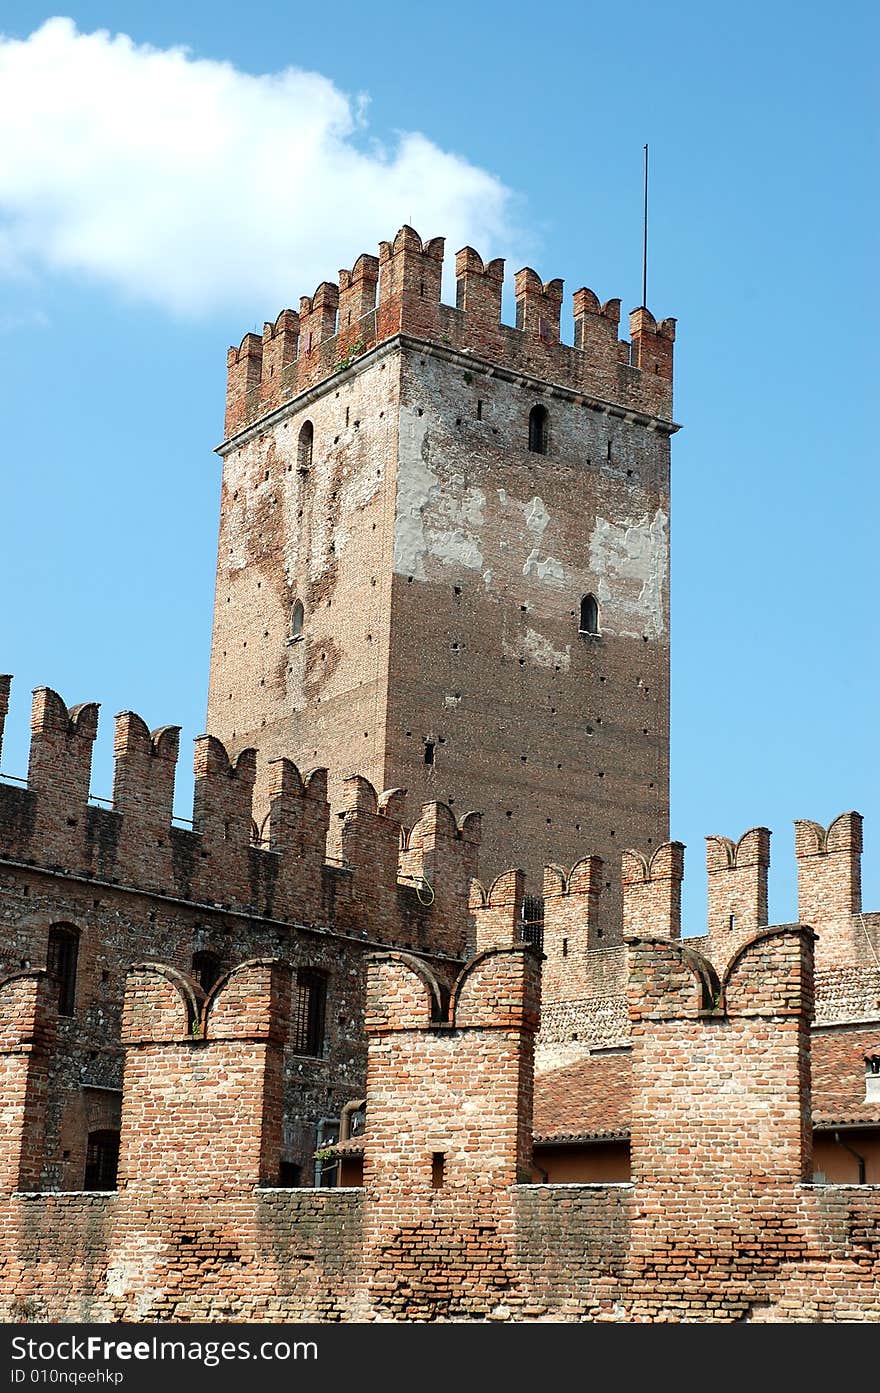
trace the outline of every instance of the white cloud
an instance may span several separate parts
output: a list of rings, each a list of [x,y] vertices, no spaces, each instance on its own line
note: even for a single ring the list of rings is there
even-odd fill
[[[413,132],[399,134],[393,148],[363,147],[366,103],[362,97],[350,98],[321,74],[290,68],[273,75],[249,76],[228,63],[193,58],[184,48],[158,50],[105,31],[80,35],[71,19],[53,18],[23,41],[0,36],[0,145],[0,274],[31,275],[46,270],[84,275],[187,315],[234,305],[268,318],[317,286],[410,220],[424,236],[447,236],[447,260],[461,245],[472,244],[486,258],[510,248],[510,194],[496,177]]]

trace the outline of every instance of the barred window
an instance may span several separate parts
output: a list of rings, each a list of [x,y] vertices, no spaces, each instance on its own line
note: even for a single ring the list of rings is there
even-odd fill
[[[117,1175],[119,1152],[120,1134],[118,1130],[106,1129],[90,1132],[88,1137],[84,1184],[84,1190],[101,1191],[111,1191],[117,1189]]]
[[[325,1016],[327,981],[325,974],[313,969],[301,969],[297,976],[295,998],[293,1049],[298,1054],[322,1057],[324,1049]]]
[[[58,1013],[63,1016],[72,1016],[75,1012],[76,981],[79,937],[78,931],[70,926],[56,925],[50,929],[48,941],[47,962],[47,970],[50,976],[54,978],[58,989]]]
[[[522,907],[521,930],[522,941],[531,945],[541,951],[543,950],[544,914],[544,901],[542,897],[527,895],[523,899]]]

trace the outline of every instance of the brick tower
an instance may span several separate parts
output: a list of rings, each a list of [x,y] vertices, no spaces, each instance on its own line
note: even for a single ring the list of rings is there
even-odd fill
[[[619,305],[582,288],[574,295],[574,347],[560,343],[561,280],[544,284],[531,268],[516,273],[516,328],[500,323],[503,265],[466,248],[456,256],[457,307],[440,303],[443,240],[423,241],[408,227],[316,292],[229,351],[222,494],[207,728],[235,752],[253,744],[264,758],[289,755],[304,768],[326,764],[336,778],[355,769],[381,788],[406,787],[412,818],[429,798],[484,812],[481,876],[522,865],[537,896],[543,863],[599,854],[610,882],[623,847],[654,847],[668,837],[668,519],[674,320],[656,321],[645,307],[630,315],[630,342],[618,340]]]

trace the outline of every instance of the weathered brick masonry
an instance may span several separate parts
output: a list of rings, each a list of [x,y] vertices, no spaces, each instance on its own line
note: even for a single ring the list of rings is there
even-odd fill
[[[118,714],[111,806],[89,794],[98,705],[67,706],[49,687],[34,692],[27,782],[0,782],[0,1317],[13,1320],[879,1320],[880,1164],[880,915],[861,913],[859,814],[796,824],[798,924],[767,926],[768,828],[707,838],[707,933],[682,940],[683,846],[668,834],[668,535],[674,322],[635,309],[628,342],[618,340],[620,302],[575,292],[573,347],[560,342],[562,284],[524,268],[515,277],[516,327],[500,324],[503,265],[466,248],[456,254],[456,307],[439,302],[444,243],[406,229],[230,351],[208,725],[195,743],[192,821],[172,817],[179,730]],[[336,1126],[364,1097],[363,1185],[330,1187],[346,1148],[332,1146]],[[0,676],[0,747],[11,681]]]
[[[6,1168],[2,1206],[2,1314],[9,1319],[294,1319],[803,1320],[880,1318],[880,1187],[814,1187],[804,1183],[809,1153],[809,1024],[812,996],[812,930],[793,926],[759,934],[736,954],[721,979],[705,958],[670,940],[632,938],[627,945],[635,1075],[632,1185],[552,1187],[522,1183],[529,1156],[532,1048],[538,1017],[539,959],[530,947],[479,954],[447,994],[423,963],[399,952],[375,956],[369,962],[366,1184],[361,1191],[280,1192],[260,1186],[279,1146],[279,1109],[267,1105],[280,1075],[287,969],[271,962],[247,963],[223,979],[206,1004],[195,983],[159,965],[142,964],[130,971],[125,1005],[127,1056],[123,1097],[123,1168],[119,1192],[109,1196],[16,1194],[18,1168]],[[0,993],[7,1047],[20,1042],[7,1129],[26,1136],[34,1121],[24,1102],[32,1075],[41,1075],[51,1013],[37,973],[7,983]]]
[[[176,742],[168,728],[150,735],[131,712],[117,717],[113,810],[87,802],[96,707],[67,708],[52,691],[35,692],[29,787],[0,786],[6,975],[0,990],[0,1069],[4,1116],[2,1313],[21,1319],[877,1319],[878,1186],[810,1185],[817,1146],[830,1180],[843,1158],[837,1128],[861,1126],[857,1144],[878,1108],[865,1095],[865,1060],[880,1053],[880,974],[874,966],[878,916],[861,914],[856,813],[796,841],[815,927],[766,928],[767,829],[707,842],[711,922],[705,938],[679,940],[683,849],[677,842],[621,857],[623,920],[606,948],[596,929],[607,873],[600,857],[544,869],[544,956],[521,946],[524,875],[512,869],[484,889],[476,878],[479,824],[433,804],[405,831],[402,790],[379,794],[361,777],[344,782],[344,806],[330,815],[321,770],[305,778],[284,759],[264,771],[249,750],[231,762],[218,740],[197,740],[193,830],[174,827],[170,815]],[[629,1140],[632,1184],[535,1185],[533,1097],[561,1062],[576,1070],[611,1046],[611,1074],[591,1074],[593,1126]],[[307,1191],[276,1188],[283,1166],[297,1163],[308,1182],[317,1124],[367,1096],[363,1188]],[[303,1054],[291,992],[303,967],[326,973],[329,1047],[321,1058]],[[122,1126],[117,1192],[81,1191],[89,1134]],[[59,981],[44,970],[53,925],[76,931],[78,951],[74,1008],[60,1012]],[[813,945],[827,964],[820,976],[818,1031],[813,1032]],[[209,950],[218,981],[204,985],[190,974]],[[269,809],[258,826],[256,787],[262,774]],[[811,1052],[822,1104],[811,1099]],[[627,1100],[622,1134],[613,1114]]]
[[[288,759],[259,767],[252,750],[231,762],[219,741],[206,736],[196,741],[193,827],[175,826],[171,812],[178,731],[168,727],[150,734],[139,717],[127,711],[116,718],[114,798],[112,809],[89,802],[90,762],[98,715],[95,704],[68,709],[55,692],[40,688],[34,695],[28,782],[25,788],[0,782],[0,970],[7,974],[47,964],[52,929],[71,934],[75,947],[75,997],[57,1021],[58,1047],[51,1060],[40,1187],[74,1189],[82,1185],[89,1133],[118,1130],[122,1065],[121,1002],[126,969],[137,959],[152,958],[189,973],[207,958],[213,977],[255,955],[284,958],[294,970],[319,974],[325,990],[323,1045],[305,1049],[296,1009],[288,1013],[282,1159],[310,1178],[317,1122],[336,1119],[345,1102],[363,1091],[365,1048],[363,1029],[363,960],[365,949],[385,944],[431,954],[440,974],[458,971],[471,931],[467,906],[479,842],[479,818],[472,814],[460,827],[448,809],[429,805],[404,833],[402,793],[377,794],[363,778],[345,781],[328,859],[329,810],[323,769],[304,777]],[[254,825],[256,773],[263,775],[269,809],[259,830]],[[432,900],[419,886],[437,884]],[[10,679],[0,680],[5,706]]]
[[[516,328],[500,323],[503,262],[484,263],[471,247],[456,254],[457,306],[439,302],[444,244],[406,228],[306,301],[230,351],[208,725],[234,753],[245,746],[365,774],[376,787],[405,786],[413,797],[484,812],[483,875],[490,879],[513,864],[527,870],[539,896],[542,867],[553,858],[575,861],[586,843],[610,865],[625,845],[653,847],[668,837],[668,519],[674,323],[639,309],[630,318],[631,341],[618,341],[619,304],[580,290],[574,295],[574,346],[560,343],[561,281],[544,284],[530,268],[515,275]],[[601,912],[618,922],[616,880]],[[580,606],[593,596],[597,623],[584,620]]]

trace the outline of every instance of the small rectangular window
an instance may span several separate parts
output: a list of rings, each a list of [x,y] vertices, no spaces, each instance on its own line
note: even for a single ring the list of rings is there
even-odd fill
[[[119,1153],[120,1133],[116,1130],[107,1129],[92,1132],[88,1134],[86,1163],[83,1188],[88,1191],[111,1191],[116,1189]]]
[[[436,1189],[443,1188],[445,1181],[445,1153],[432,1153],[432,1165],[431,1178],[432,1188]]]
[[[293,1049],[295,1053],[318,1057],[323,1056],[326,1006],[326,978],[323,973],[310,969],[302,969],[297,976],[294,1011]]]
[[[541,897],[526,895],[523,899],[521,911],[521,921],[520,928],[522,941],[542,951],[543,947],[544,921],[544,901]]]
[[[58,1013],[63,1016],[72,1016],[75,1012],[76,982],[78,950],[78,932],[60,925],[51,929],[49,933],[47,956],[47,972],[56,982],[58,993]]]

